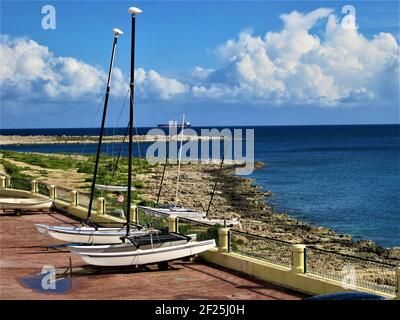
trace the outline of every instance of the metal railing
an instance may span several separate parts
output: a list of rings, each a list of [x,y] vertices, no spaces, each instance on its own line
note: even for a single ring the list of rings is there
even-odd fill
[[[49,185],[41,181],[38,181],[37,184],[37,189],[39,194],[46,196],[50,196],[50,189]]]
[[[293,244],[287,241],[279,240],[235,230],[229,230],[229,249],[231,252],[235,252],[265,261],[288,267],[292,267],[292,259],[291,248]]]
[[[126,201],[122,202],[123,203],[118,202],[117,197],[115,196],[108,196],[110,197],[105,197],[105,204],[106,212],[108,215],[115,216],[119,218],[124,218],[126,214],[127,208],[127,206]]]
[[[11,176],[10,181],[11,188],[28,191],[31,191],[32,187],[32,185],[31,180],[24,178],[16,178],[12,177]]]
[[[89,206],[90,198],[90,194],[86,193],[78,192],[77,196],[78,198],[78,205],[82,207],[88,208]]]
[[[386,263],[339,253],[313,247],[307,246],[305,250],[305,272],[342,282],[345,287],[357,286],[370,289],[375,291],[395,294],[396,286],[396,265]]]
[[[151,228],[160,229],[167,229],[168,227],[167,215],[158,215],[147,213],[141,210],[137,210],[137,223],[144,226]]]
[[[214,226],[208,224],[193,220],[185,218],[177,217],[176,221],[177,225],[176,226],[176,230],[181,233],[188,235],[191,234],[196,234],[196,239],[199,241],[215,239],[217,246],[218,244],[218,230],[220,226],[216,225]]]
[[[66,202],[70,202],[70,193],[72,190],[67,188],[56,186],[56,199],[61,200]]]

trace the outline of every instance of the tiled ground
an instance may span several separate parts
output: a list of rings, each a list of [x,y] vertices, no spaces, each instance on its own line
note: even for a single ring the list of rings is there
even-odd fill
[[[42,223],[56,225],[76,223],[68,217],[58,214],[43,214],[25,215],[20,217],[4,215],[0,215],[0,299],[7,299],[176,299],[301,299],[302,295],[270,284],[258,281],[219,267],[198,262],[179,261],[171,263],[169,270],[161,271],[155,266],[151,266],[145,269],[137,270],[130,268],[115,270],[104,268],[92,268],[86,265],[77,257],[62,249],[62,253],[53,249],[46,249],[41,246],[60,243],[54,239],[38,233],[34,227],[34,223]],[[57,268],[65,268],[69,266],[69,257],[71,259],[74,272],[70,282],[71,288],[63,293],[42,293],[28,287],[22,283],[22,279],[40,273],[44,265],[51,265]]]

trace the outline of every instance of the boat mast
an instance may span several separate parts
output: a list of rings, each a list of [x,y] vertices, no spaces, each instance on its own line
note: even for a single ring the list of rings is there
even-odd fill
[[[182,154],[182,146],[184,133],[185,115],[183,115],[182,125],[181,134],[180,145],[178,161],[178,170],[176,186],[175,204],[175,208],[177,208],[178,201],[179,187],[180,173],[180,169]]]
[[[126,236],[129,236],[130,230],[131,198],[132,193],[131,189],[132,179],[132,145],[133,123],[133,118],[134,96],[134,62],[135,40],[135,23],[136,15],[141,13],[143,11],[135,7],[130,7],[127,12],[131,14],[132,20],[131,47],[131,59],[130,82],[130,100],[129,123],[129,127],[128,132],[129,136],[128,157],[128,173],[127,208],[127,216]]]
[[[88,210],[87,217],[87,221],[89,221],[91,214],[93,202],[96,179],[98,168],[100,154],[103,137],[105,122],[107,111],[108,101],[110,90],[110,84],[111,80],[114,61],[116,49],[117,44],[118,36],[123,34],[122,30],[117,29],[113,29],[114,37],[112,52],[109,69],[105,95],[103,112],[99,138],[97,149],[95,165],[93,179],[91,187],[91,190]]]

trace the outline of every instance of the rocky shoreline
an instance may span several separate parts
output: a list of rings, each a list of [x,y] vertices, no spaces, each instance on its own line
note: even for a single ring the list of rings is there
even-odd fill
[[[272,192],[265,192],[253,180],[233,175],[235,165],[225,165],[221,174],[219,174],[219,166],[204,166],[196,164],[186,164],[181,167],[181,182],[179,203],[183,206],[194,208],[201,210],[206,210],[210,199],[210,195],[215,179],[218,179],[217,191],[209,214],[212,217],[239,217],[242,223],[243,231],[293,243],[313,245],[315,247],[342,253],[376,260],[394,264],[400,263],[400,248],[382,248],[378,246],[371,240],[362,240],[355,242],[349,234],[340,234],[329,228],[320,226],[314,226],[290,217],[286,214],[277,212],[268,204],[268,198],[273,196]],[[171,166],[166,171],[162,193],[161,201],[174,202],[175,191],[176,168]],[[145,182],[145,192],[151,200],[156,200],[159,184],[159,179],[154,179],[161,176],[161,166],[154,170],[152,176],[140,176]],[[264,164],[257,163],[258,167]]]
[[[86,135],[80,136],[64,135],[60,136],[38,135],[25,136],[17,135],[0,135],[0,146],[13,145],[32,145],[53,144],[51,145],[60,144],[93,144],[98,143],[99,137]],[[185,141],[202,140],[220,140],[221,136],[208,136],[186,135],[180,136],[174,135],[170,137],[166,135],[133,135],[133,141],[137,142],[172,141],[176,141],[182,139]],[[103,143],[121,143],[124,141],[125,137],[121,135],[116,135],[112,136],[103,136]]]

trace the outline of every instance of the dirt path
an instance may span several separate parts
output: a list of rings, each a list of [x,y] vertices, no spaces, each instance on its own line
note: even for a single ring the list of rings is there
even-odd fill
[[[5,160],[12,164],[16,165],[25,169],[20,172],[24,174],[30,175],[52,185],[65,186],[63,187],[81,189],[91,184],[85,181],[90,175],[83,173],[78,173],[76,169],[64,169],[66,170],[52,169],[44,168],[40,166],[28,164],[24,162],[14,160],[7,157]],[[4,170],[5,167],[1,164],[0,171],[2,166]]]

